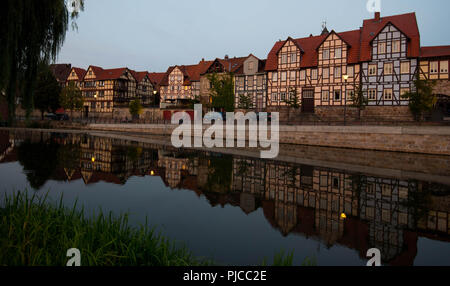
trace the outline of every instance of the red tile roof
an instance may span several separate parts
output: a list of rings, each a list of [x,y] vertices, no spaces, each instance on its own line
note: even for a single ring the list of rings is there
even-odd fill
[[[138,83],[142,81],[146,76],[147,78],[149,73],[147,71],[137,72],[133,70],[130,70],[130,71]]]
[[[258,73],[261,73],[265,71],[265,69],[266,59],[262,60],[252,54],[250,54],[244,61],[251,57],[256,57],[254,58],[258,59]],[[242,64],[235,72],[235,74],[240,75],[244,74],[244,65]]]
[[[372,19],[364,20],[362,29],[361,42],[361,48],[360,61],[371,61],[371,43],[373,40],[389,23],[393,25],[408,37],[408,57],[419,57],[420,51],[420,36],[415,13],[406,14],[383,17],[378,20]]]
[[[450,46],[433,46],[431,47],[422,47],[420,53],[420,57],[422,58],[439,57],[443,57],[450,56]]]
[[[74,71],[75,72],[77,76],[80,81],[83,80],[84,77],[86,73],[86,70],[82,69],[83,68],[73,67],[71,71]]]
[[[286,41],[280,41],[275,44],[269,53],[266,64],[265,70],[270,71],[277,70],[278,66],[278,58],[277,54],[287,41],[292,40],[302,51],[301,68],[314,67],[318,66],[318,56],[317,49],[331,33],[335,33],[345,42],[350,46],[347,60],[349,64],[354,64],[363,61],[371,61],[371,42],[382,30],[386,25],[390,23],[396,27],[409,38],[408,47],[408,57],[419,57],[420,49],[420,36],[417,24],[415,13],[407,14],[383,17],[378,20],[373,19],[365,20],[361,29],[337,33],[333,31],[328,34],[295,39],[288,38]]]
[[[200,81],[200,75],[206,72],[206,71],[210,66],[213,62],[214,61],[207,61],[201,60],[198,64],[194,65],[187,65],[175,66],[169,67],[161,81],[160,85],[164,86],[168,85],[168,78],[171,72],[177,67],[178,67],[183,74],[184,76],[184,83],[185,85],[189,85],[193,82]]]
[[[161,84],[161,82],[163,79],[165,75],[165,73],[163,72],[161,73],[148,73],[149,78],[152,83],[157,86]]]

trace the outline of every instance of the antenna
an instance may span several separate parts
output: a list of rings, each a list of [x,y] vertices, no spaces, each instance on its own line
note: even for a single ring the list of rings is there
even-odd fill
[[[326,20],[325,19],[322,23],[322,30],[324,30],[326,28],[327,24]]]

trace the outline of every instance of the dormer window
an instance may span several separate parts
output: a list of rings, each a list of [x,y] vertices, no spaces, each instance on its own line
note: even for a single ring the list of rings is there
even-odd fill
[[[282,54],[281,57],[281,64],[286,64],[287,62],[287,54]]]
[[[400,51],[400,41],[398,40],[396,40],[392,42],[392,52],[395,53],[399,53]]]
[[[252,62],[250,62],[248,66],[249,71],[253,71],[254,67],[254,63]]]

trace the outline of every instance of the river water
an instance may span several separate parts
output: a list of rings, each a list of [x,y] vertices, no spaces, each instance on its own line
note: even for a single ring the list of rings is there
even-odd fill
[[[177,149],[167,145],[113,136],[15,131],[0,131],[0,195],[24,190],[41,195],[48,193],[53,201],[63,196],[63,202],[70,208],[77,200],[79,206],[83,205],[88,215],[101,209],[106,212],[129,213],[131,224],[136,226],[147,222],[167,237],[188,247],[196,256],[210,258],[224,265],[259,265],[264,258],[271,261],[274,255],[282,251],[294,253],[295,264],[301,264],[307,257],[318,265],[349,265],[362,266],[367,263],[366,251],[371,248],[379,248],[384,265],[450,265],[450,157],[308,147],[281,146],[283,152],[276,160],[261,160],[244,151],[223,152]]]

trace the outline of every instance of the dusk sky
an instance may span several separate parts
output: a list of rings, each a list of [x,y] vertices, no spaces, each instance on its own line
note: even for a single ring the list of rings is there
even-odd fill
[[[67,34],[65,43],[57,60],[58,63],[70,63],[74,66],[85,68],[92,64],[106,68],[123,67],[154,72],[164,72],[170,65],[196,64],[203,58],[208,60],[226,56],[246,56],[251,53],[262,59],[266,58],[274,43],[280,39],[284,40],[289,36],[296,38],[320,34],[322,22],[326,21],[329,30],[342,31],[358,29],[364,20],[374,16],[366,10],[367,0],[319,0],[311,1],[289,0],[228,0],[224,1],[208,0],[185,1],[179,0],[150,1],[146,0],[85,0],[85,11],[81,13],[77,21],[78,31],[70,30]],[[381,15],[385,16],[413,12],[417,14],[422,46],[437,45],[450,45],[450,16],[450,0],[382,0]]]

